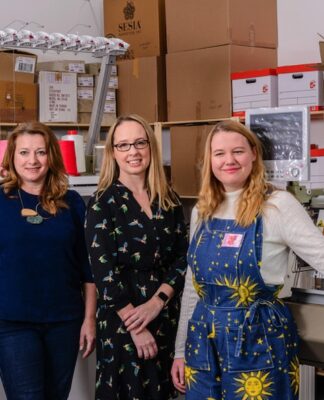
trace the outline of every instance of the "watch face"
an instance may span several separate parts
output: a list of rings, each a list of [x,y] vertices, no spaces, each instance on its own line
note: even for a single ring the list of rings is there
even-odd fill
[[[160,292],[156,295],[161,299],[162,299],[165,304],[169,299],[169,298],[164,292]]]

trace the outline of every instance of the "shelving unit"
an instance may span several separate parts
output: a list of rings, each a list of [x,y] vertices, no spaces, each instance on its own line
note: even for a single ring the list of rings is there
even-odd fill
[[[173,121],[155,122],[149,124],[152,126],[157,137],[160,142],[162,141],[162,130],[176,126],[188,126],[211,125],[215,124],[218,122],[226,120],[233,119],[241,122],[245,121],[244,117],[236,117],[228,117],[213,119],[197,120],[177,121]],[[89,129],[90,124],[76,123],[65,123],[61,122],[59,123],[46,123],[44,124],[52,128],[76,128]],[[324,110],[319,111],[311,111],[311,120],[324,120]],[[19,123],[0,122],[0,128],[12,128],[16,127]],[[109,128],[111,125],[101,125],[101,129]]]
[[[200,120],[176,121],[156,122],[151,124],[153,127],[154,131],[159,143],[162,144],[162,130],[164,129],[173,127],[178,126],[190,126],[209,125],[213,125],[221,121],[232,119],[237,120],[241,120],[237,117],[223,117],[225,118],[210,119]]]

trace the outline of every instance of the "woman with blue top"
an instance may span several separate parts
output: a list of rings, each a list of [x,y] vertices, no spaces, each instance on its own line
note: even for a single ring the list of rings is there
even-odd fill
[[[8,400],[28,399],[37,400],[62,400],[68,398],[77,357],[79,349],[83,351],[83,357],[87,357],[93,350],[95,341],[95,288],[88,262],[83,227],[85,208],[82,198],[74,191],[68,190],[68,183],[58,143],[55,136],[47,126],[36,122],[19,124],[9,138],[7,148],[2,165],[6,172],[0,190],[0,374]]]
[[[207,138],[202,176],[202,185],[197,205],[193,210],[191,220],[191,241],[188,253],[188,268],[177,335],[175,357],[172,369],[173,382],[180,392],[186,392],[186,400],[279,400],[298,400],[299,383],[298,340],[296,327],[288,308],[278,297],[287,270],[289,249],[291,249],[316,269],[324,272],[324,238],[298,201],[286,191],[276,189],[265,181],[265,174],[260,143],[255,135],[243,125],[234,121],[224,121],[215,126]]]

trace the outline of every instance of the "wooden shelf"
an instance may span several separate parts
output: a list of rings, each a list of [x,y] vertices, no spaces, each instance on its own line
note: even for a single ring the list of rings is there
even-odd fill
[[[56,123],[52,123],[48,122],[50,123],[44,123],[44,125],[51,127],[57,128],[60,127],[73,127],[86,128],[84,129],[89,128],[90,124],[78,123],[62,123],[64,122]],[[16,127],[19,123],[0,122],[0,127]],[[101,125],[101,128],[108,128],[111,126],[105,125]]]
[[[324,119],[324,110],[320,110],[322,111],[313,111],[310,113],[311,117],[311,119],[317,120],[322,119]]]
[[[203,125],[216,124],[216,123],[221,121],[233,119],[235,120],[239,120],[239,118],[237,117],[226,117],[222,118],[213,119],[193,120],[173,121],[168,121],[152,123],[152,125],[159,124],[164,128],[166,128],[176,126],[186,126],[199,125]]]
[[[194,120],[172,121],[164,121],[158,122],[160,121],[150,123],[150,125],[154,127],[157,125],[161,126],[163,128],[167,128],[175,126],[183,126],[206,125],[211,125],[221,121],[228,120],[232,119],[244,122],[245,118],[241,117],[231,116],[233,117],[229,117],[210,119]],[[90,124],[78,123],[64,123],[62,122],[58,123],[52,122],[44,123],[44,124],[51,127],[72,127],[89,128]],[[312,119],[324,119],[324,110],[319,111],[312,111],[310,114]],[[0,127],[14,127],[18,125],[18,123],[0,122]],[[102,125],[101,128],[109,128],[111,125]]]

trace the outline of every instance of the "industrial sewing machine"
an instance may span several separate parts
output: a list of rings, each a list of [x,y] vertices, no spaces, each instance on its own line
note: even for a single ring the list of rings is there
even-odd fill
[[[307,107],[279,107],[277,108],[248,110],[246,114],[246,123],[257,135],[263,144],[264,160],[269,180],[274,180],[275,185],[280,184],[293,194],[308,211],[316,224],[323,230],[324,224],[324,149],[315,149],[310,152],[309,136],[310,132],[310,117]],[[291,296],[283,299],[291,310],[297,325],[301,341],[300,346],[300,363],[306,365],[324,368],[324,277],[307,265],[301,260],[297,258],[292,270],[295,275],[291,290]],[[303,399],[311,400],[314,395],[303,395]]]

